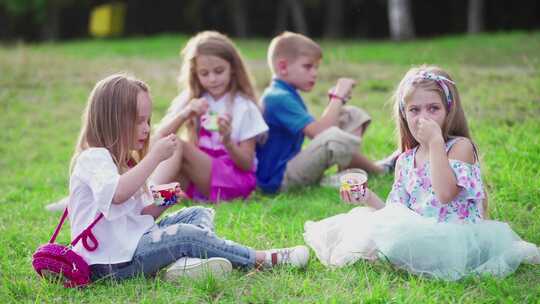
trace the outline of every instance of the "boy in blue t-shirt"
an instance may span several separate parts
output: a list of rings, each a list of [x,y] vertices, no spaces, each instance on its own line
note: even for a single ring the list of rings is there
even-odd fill
[[[318,67],[323,54],[319,45],[309,38],[300,34],[285,32],[272,40],[268,52],[268,62],[273,74],[273,80],[262,96],[263,116],[269,127],[269,134],[266,142],[257,146],[257,183],[262,192],[271,193],[285,190],[291,187],[319,183],[326,169],[336,164],[340,170],[351,168],[360,168],[369,172],[380,173],[385,171],[382,167],[357,152],[363,134],[371,120],[368,114],[359,108],[345,105],[355,84],[354,80],[341,77],[329,95],[330,101],[320,118],[316,119],[310,114],[298,90],[305,92],[311,91],[317,81]],[[305,135],[313,140],[306,149],[301,150]]]

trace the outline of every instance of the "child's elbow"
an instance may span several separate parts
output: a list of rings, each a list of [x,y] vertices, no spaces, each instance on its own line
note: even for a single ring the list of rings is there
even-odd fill
[[[253,163],[252,162],[250,163],[246,163],[239,166],[240,169],[245,172],[251,172],[253,167]]]
[[[112,199],[112,204],[121,204],[127,200],[127,197],[121,193],[116,192]]]
[[[447,204],[453,201],[457,195],[459,193],[450,192],[447,192],[443,193],[437,193],[436,195],[438,200],[443,204]]]

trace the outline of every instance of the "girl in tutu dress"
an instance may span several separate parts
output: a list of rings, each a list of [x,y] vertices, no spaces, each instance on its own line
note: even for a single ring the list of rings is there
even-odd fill
[[[345,214],[341,214],[316,222],[309,221],[305,225],[304,237],[307,244],[312,247],[317,256],[324,265],[338,267],[353,263],[360,259],[385,259],[398,267],[419,275],[425,275],[445,280],[457,280],[467,275],[488,274],[503,277],[514,272],[521,262],[540,264],[540,251],[536,245],[524,241],[505,223],[486,219],[487,200],[482,181],[477,150],[471,139],[458,92],[455,83],[449,75],[438,67],[430,66],[422,66],[410,69],[400,83],[395,94],[395,115],[400,136],[401,154],[397,160],[394,184],[385,204],[376,194],[367,189],[365,197],[360,199],[369,207],[358,207]],[[343,200],[354,203],[348,193],[340,193]]]

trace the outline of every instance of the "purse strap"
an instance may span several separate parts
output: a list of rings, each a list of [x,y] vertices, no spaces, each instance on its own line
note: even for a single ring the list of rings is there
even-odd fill
[[[90,251],[94,251],[98,246],[98,242],[92,232],[92,229],[103,216],[103,213],[100,213],[98,217],[85,229],[71,242],[71,246],[74,246],[78,241],[82,239],[83,244],[84,248]],[[54,243],[65,220],[68,214],[67,206],[64,212],[59,223],[56,228],[49,242],[50,243]],[[89,239],[93,243],[89,245]]]

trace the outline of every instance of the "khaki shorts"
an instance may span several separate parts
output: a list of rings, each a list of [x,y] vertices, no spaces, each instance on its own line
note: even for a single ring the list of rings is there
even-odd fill
[[[351,133],[362,126],[367,127],[371,121],[371,117],[362,109],[352,106],[344,106],[341,111],[338,123],[339,127],[331,127],[317,135],[309,144],[309,145],[288,162],[281,186],[280,190],[285,191],[290,187],[310,185],[318,183],[324,174],[325,170],[336,164],[342,167],[346,167],[350,164],[353,153],[357,153],[361,142],[361,138]]]

